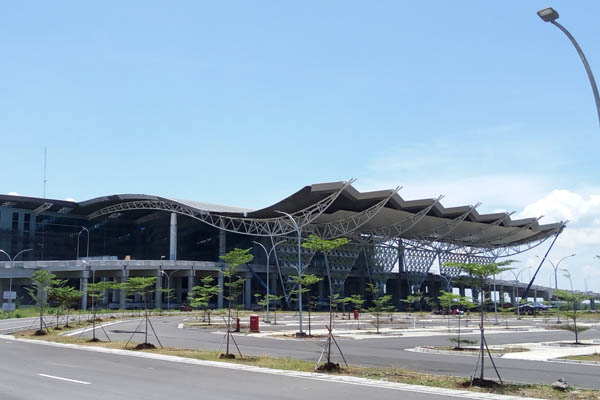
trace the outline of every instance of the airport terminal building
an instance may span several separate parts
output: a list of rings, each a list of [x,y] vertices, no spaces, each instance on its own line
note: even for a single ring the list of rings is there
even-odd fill
[[[130,194],[110,195],[79,202],[6,195],[0,195],[0,249],[7,253],[0,256],[0,290],[16,289],[18,300],[28,302],[24,287],[30,283],[29,278],[35,269],[47,269],[84,291],[88,282],[103,280],[125,281],[129,276],[157,276],[156,288],[174,288],[174,297],[169,301],[175,306],[186,302],[187,291],[207,275],[212,275],[222,289],[215,301],[215,306],[223,307],[223,264],[218,257],[235,248],[251,248],[255,260],[239,269],[246,280],[242,297],[247,308],[253,307],[255,293],[265,293],[268,285],[270,292],[288,297],[293,287],[290,276],[297,275],[299,264],[304,272],[325,276],[324,257],[297,245],[311,234],[327,239],[344,237],[351,241],[329,255],[334,292],[344,295],[362,292],[365,283],[373,282],[391,295],[396,306],[409,294],[421,291],[430,294],[451,286],[459,271],[443,266],[448,261],[485,263],[503,259],[530,249],[561,233],[565,226],[563,222],[541,225],[536,218],[515,220],[507,213],[478,214],[477,205],[447,208],[441,204],[442,197],[435,199],[404,200],[398,193],[398,189],[359,193],[349,181],[308,185],[272,206],[255,210],[148,195]],[[135,307],[140,300],[115,290],[104,297],[105,307]],[[329,290],[326,278],[314,288],[314,295],[327,302]],[[157,290],[150,300],[157,307],[165,307],[166,293]],[[86,309],[88,300],[84,294],[80,306]],[[266,253],[274,247],[267,265]],[[435,274],[430,271],[435,263],[438,267]]]

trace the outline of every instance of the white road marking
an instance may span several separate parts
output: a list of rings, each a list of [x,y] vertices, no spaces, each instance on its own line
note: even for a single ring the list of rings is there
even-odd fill
[[[81,381],[77,380],[59,377],[45,374],[37,374],[38,376],[65,381],[82,384],[88,385],[92,384],[89,382]]]

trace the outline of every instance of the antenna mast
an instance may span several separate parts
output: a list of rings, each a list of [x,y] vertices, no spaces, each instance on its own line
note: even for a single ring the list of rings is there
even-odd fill
[[[43,197],[45,200],[46,196],[46,185],[47,181],[46,177],[47,165],[47,148],[45,145],[44,150],[44,166],[43,185]]]

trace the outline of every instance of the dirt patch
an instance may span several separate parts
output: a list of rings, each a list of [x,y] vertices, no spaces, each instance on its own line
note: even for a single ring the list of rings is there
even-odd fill
[[[94,339],[90,339],[86,342],[96,343],[94,342],[101,342],[101,340],[97,338],[92,338]]]
[[[502,388],[503,385],[498,382],[490,380],[484,379],[482,380],[478,378],[477,378],[472,381],[472,382],[468,380],[460,384],[461,387],[467,388],[473,386],[490,389],[498,390],[498,389]]]
[[[140,350],[157,349],[155,348],[157,347],[150,343],[141,343],[134,347],[135,350]]]
[[[227,354],[224,353],[220,354],[219,358],[224,359],[234,359],[237,357],[233,354]]]
[[[42,330],[38,330],[34,332],[34,336],[44,336],[48,334],[46,331]]]
[[[328,362],[318,366],[315,371],[324,372],[330,372],[334,371],[337,372],[341,371],[341,366],[337,363]]]

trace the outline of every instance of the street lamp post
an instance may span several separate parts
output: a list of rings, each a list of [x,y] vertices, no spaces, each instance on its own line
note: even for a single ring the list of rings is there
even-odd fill
[[[565,34],[574,46],[584,65],[592,88],[596,106],[599,122],[600,125],[600,97],[596,83],[588,62],[582,50],[574,38],[566,28],[556,21],[558,19],[559,15],[557,11],[550,7],[539,11],[537,13],[544,22],[549,22],[557,27]]]
[[[520,302],[517,302],[517,297],[515,293],[516,284],[520,282],[519,277],[521,273],[530,268],[531,267],[526,267],[517,272],[516,274],[513,270],[508,270],[508,272],[512,273],[515,279],[515,286],[513,286],[513,296],[514,300],[517,304],[517,319],[521,320],[520,319]]]
[[[166,273],[166,272],[162,270],[162,266],[161,264],[161,269],[159,269],[160,273],[166,276],[167,280],[167,298],[168,308],[168,312],[170,312],[170,279],[174,273],[180,271],[180,269],[169,272],[171,273]]]
[[[269,311],[269,306],[270,286],[269,288],[270,283],[269,274],[270,266],[269,261],[270,263],[270,257],[273,251],[275,250],[276,246],[286,241],[282,240],[278,242],[273,244],[272,245],[271,249],[267,251],[266,247],[262,244],[258,242],[254,241],[252,242],[258,245],[264,250],[266,257],[267,276],[266,291],[266,322],[270,322]]]
[[[301,250],[301,228],[295,220],[291,214],[281,211],[274,211],[276,212],[285,215],[289,218],[297,232],[298,259],[298,263],[296,268],[298,273],[299,278],[301,278],[303,269],[302,267]],[[296,336],[304,336],[303,328],[302,323],[302,296],[298,294],[299,323],[299,330]],[[300,283],[298,285],[299,293],[301,293],[302,287]]]
[[[552,266],[554,270],[555,278],[555,290],[558,290],[557,277],[557,272],[560,264],[566,259],[570,257],[573,257],[577,254],[573,254],[569,255],[562,258],[559,262],[555,264],[551,260],[547,259],[547,260]],[[557,323],[561,324],[560,316],[560,312],[558,312],[557,315]],[[541,257],[537,256],[535,256],[539,258]]]
[[[452,277],[448,277],[440,274],[439,276],[444,279],[444,280],[446,284],[446,290],[447,292],[451,292],[452,291],[451,282],[453,278]]]
[[[6,255],[9,259],[11,267],[11,273],[9,277],[9,300],[8,304],[12,304],[12,296],[11,298],[12,290],[12,275],[14,271],[14,262],[18,256],[26,252],[34,250],[30,248],[31,249],[26,249],[19,252],[13,257],[11,259],[11,256],[5,251],[0,249],[0,252]],[[10,319],[10,309],[11,307],[9,305],[8,316]]]

